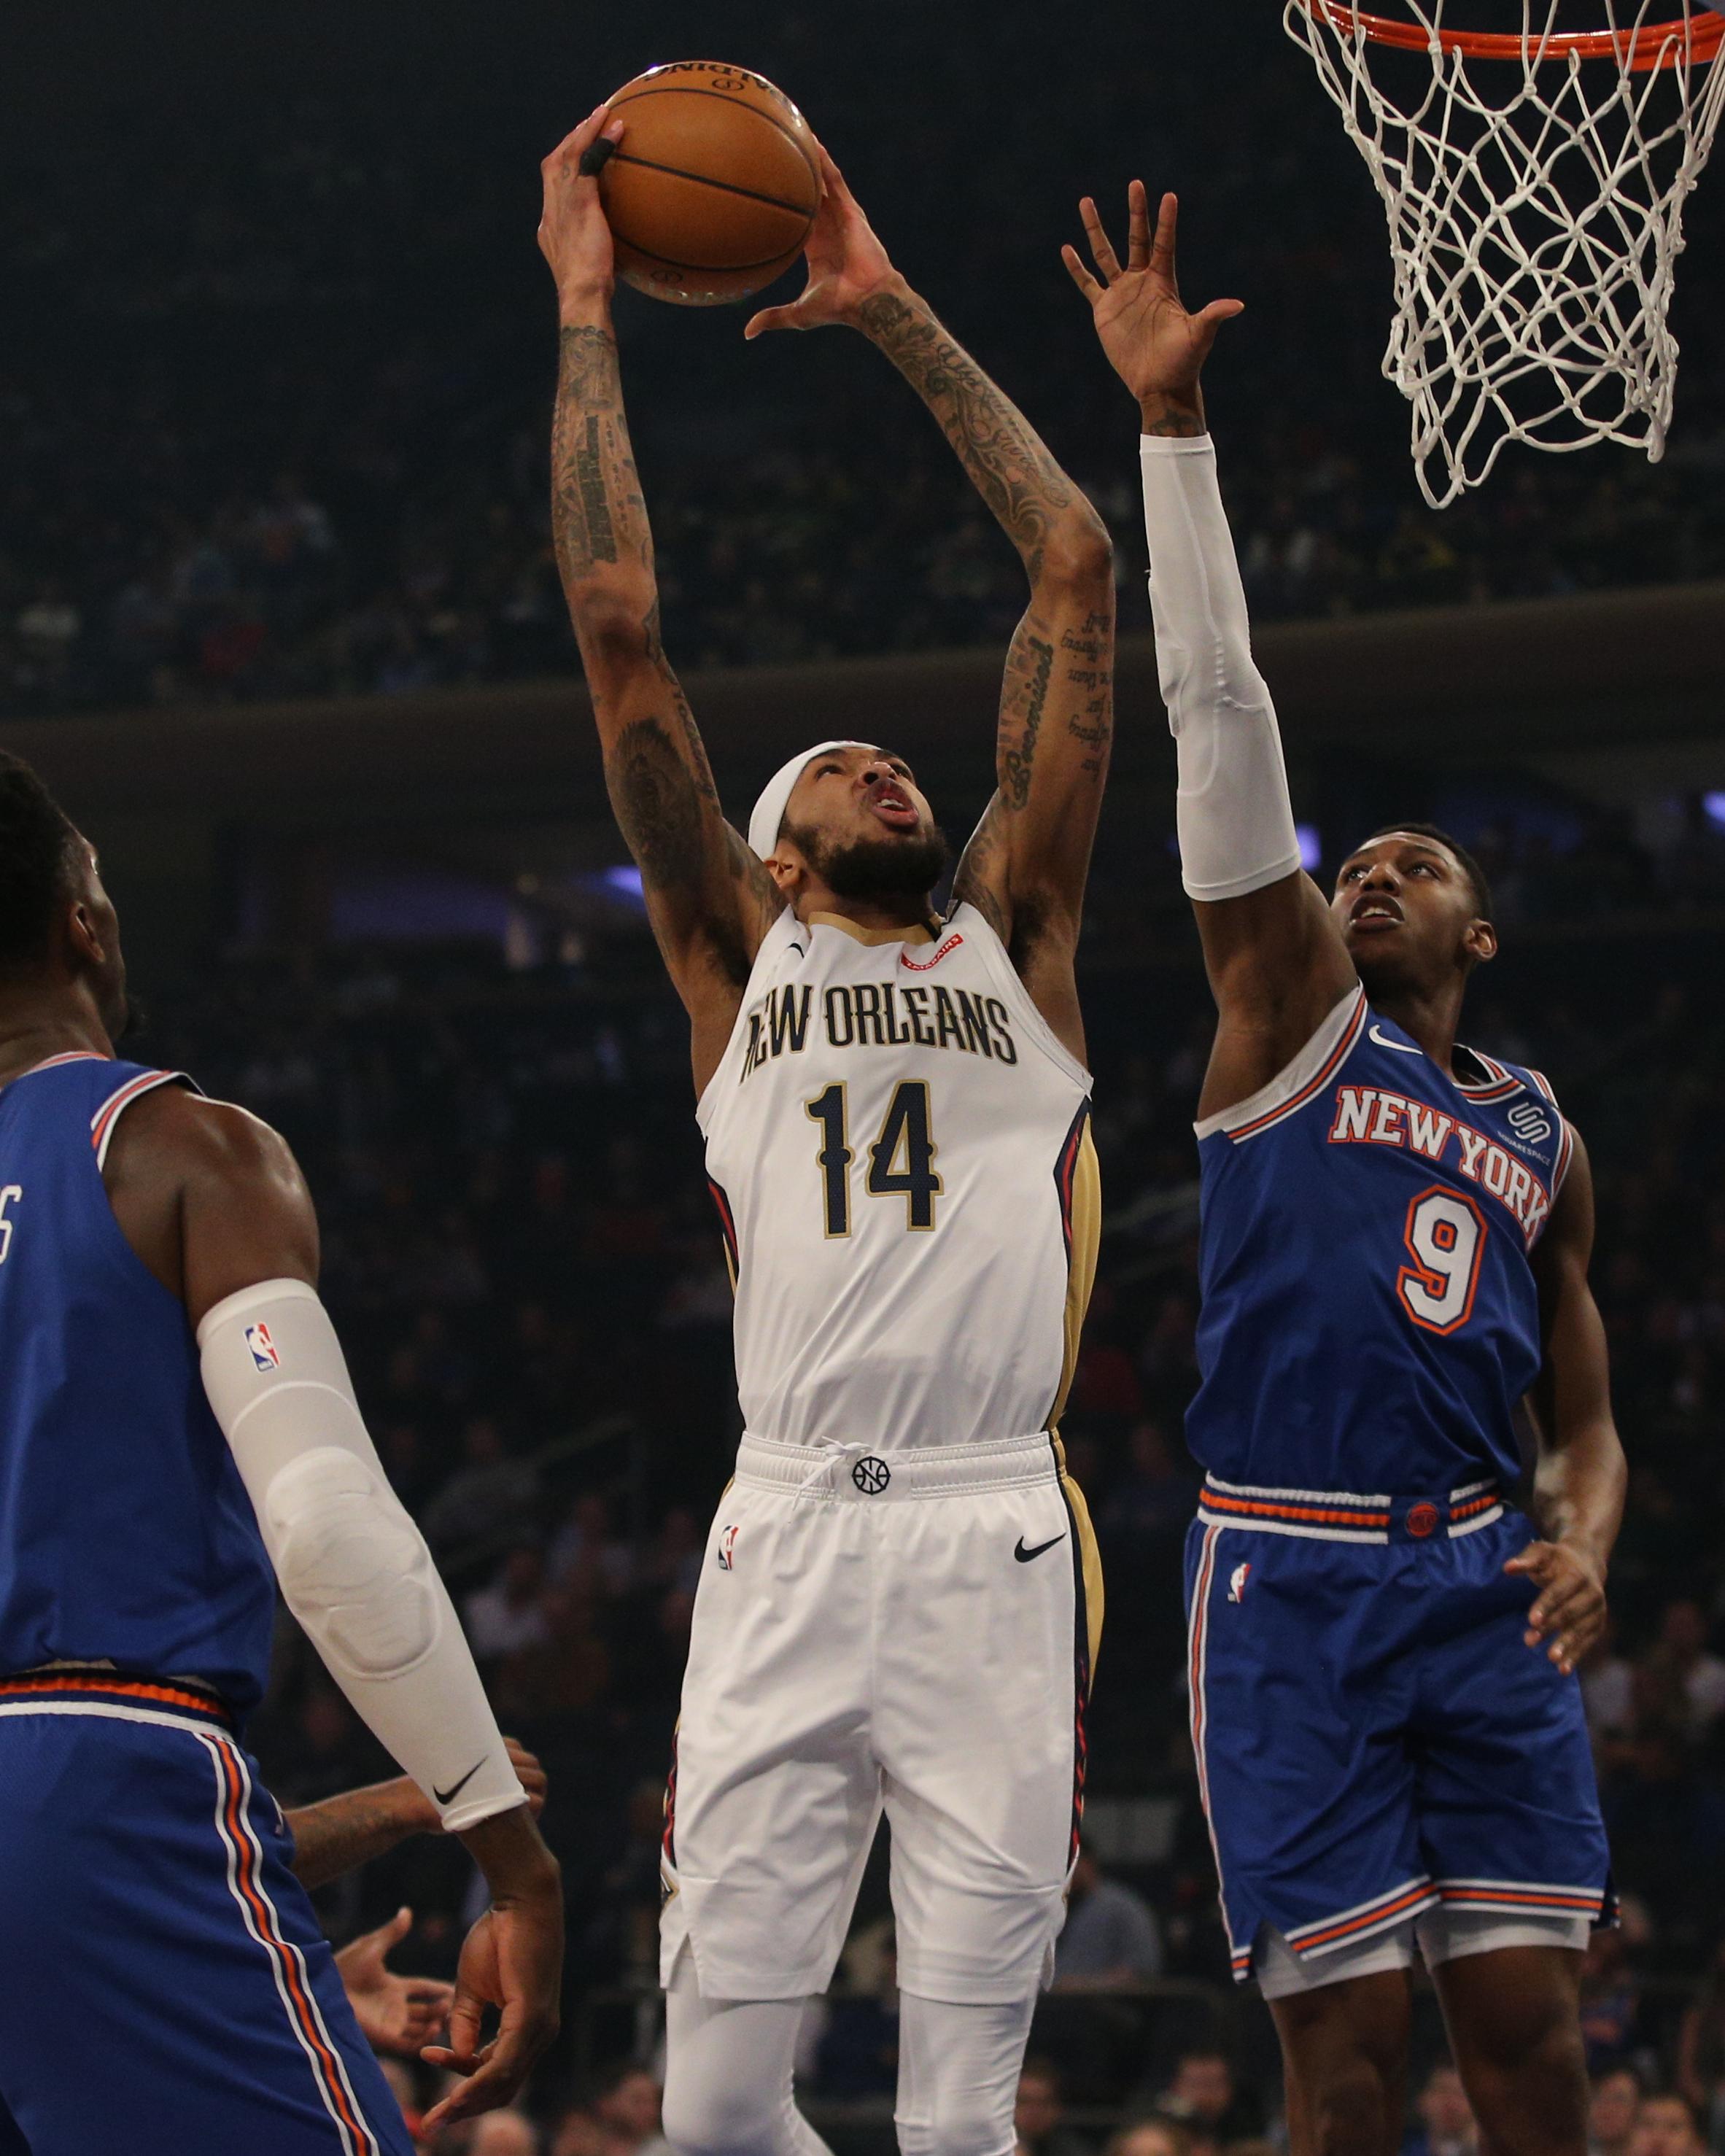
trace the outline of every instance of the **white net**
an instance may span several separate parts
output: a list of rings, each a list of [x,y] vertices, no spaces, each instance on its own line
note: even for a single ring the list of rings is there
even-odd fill
[[[1686,200],[1706,163],[1725,101],[1724,16],[1702,0],[1595,0],[1593,33],[1578,34],[1575,0],[1519,0],[1520,32],[1479,34],[1482,0],[1386,0],[1399,13],[1368,16],[1351,0],[1284,0],[1287,30],[1308,52],[1370,170],[1389,216],[1395,314],[1383,370],[1412,403],[1414,459],[1425,499],[1441,508],[1485,479],[1512,440],[1561,453],[1611,439],[1662,456],[1672,413],[1678,349],[1667,321]]]

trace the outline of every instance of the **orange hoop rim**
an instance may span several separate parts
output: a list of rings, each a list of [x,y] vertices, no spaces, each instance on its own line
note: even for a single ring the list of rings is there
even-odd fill
[[[1725,47],[1725,16],[1710,11],[1686,20],[1676,19],[1633,31],[1574,32],[1532,38],[1514,33],[1441,29],[1436,33],[1444,51],[1475,58],[1502,60],[1591,59],[1625,60],[1631,70],[1645,71],[1686,60],[1707,64],[1718,58]],[[1430,50],[1430,37],[1420,25],[1368,13],[1348,0],[1302,0],[1307,10],[1343,33],[1358,29],[1370,42],[1417,53]]]

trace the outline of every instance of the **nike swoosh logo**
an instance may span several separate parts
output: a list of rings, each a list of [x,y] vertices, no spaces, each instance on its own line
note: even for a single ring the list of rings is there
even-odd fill
[[[434,1786],[434,1797],[440,1805],[450,1803],[477,1772],[484,1760],[477,1763],[446,1790]]]
[[[1377,1024],[1373,1023],[1369,1030],[1369,1037],[1377,1045],[1414,1055],[1421,1055],[1425,1052],[1415,1046],[1393,1040],[1384,1034]]]
[[[1014,1550],[1015,1559],[1021,1563],[1030,1562],[1066,1538],[1063,1533],[1033,1548],[1027,1548],[1022,1537],[1019,1539]]]

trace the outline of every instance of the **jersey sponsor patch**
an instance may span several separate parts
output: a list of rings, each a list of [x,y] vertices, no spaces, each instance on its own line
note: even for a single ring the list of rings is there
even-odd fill
[[[912,957],[908,948],[901,953],[901,963],[906,969],[918,973],[932,971],[947,956],[964,942],[963,933],[954,933],[945,940],[927,961],[920,961]]]
[[[1539,1145],[1549,1139],[1553,1133],[1553,1126],[1548,1117],[1540,1106],[1532,1101],[1525,1101],[1507,1111],[1507,1120],[1520,1138],[1530,1145]]]
[[[256,1368],[261,1372],[279,1370],[281,1366],[280,1352],[273,1341],[267,1323],[261,1322],[245,1328],[244,1339],[251,1353]]]

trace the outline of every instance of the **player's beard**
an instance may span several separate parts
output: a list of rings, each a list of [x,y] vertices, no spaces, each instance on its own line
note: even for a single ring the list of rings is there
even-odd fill
[[[815,830],[787,826],[787,832],[811,869],[836,896],[855,902],[879,901],[900,897],[912,898],[924,905],[946,869],[949,850],[946,834],[936,825],[912,834],[865,835],[836,844]]]

